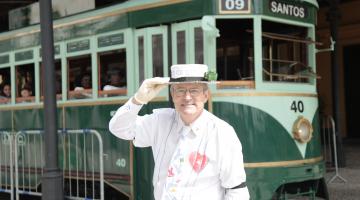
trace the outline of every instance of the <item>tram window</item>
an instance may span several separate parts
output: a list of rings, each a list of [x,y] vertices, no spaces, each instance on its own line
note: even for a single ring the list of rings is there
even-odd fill
[[[34,72],[34,64],[25,64],[27,65],[22,65],[16,66],[16,101],[17,103],[21,103],[34,102],[35,98],[34,99],[35,93]]]
[[[55,73],[55,86],[56,98],[57,100],[61,100],[62,95],[62,91],[61,74],[61,62],[60,60],[56,60],[54,61]],[[46,74],[44,72],[44,66],[40,62],[41,72],[40,70],[41,76],[39,77],[42,77],[40,81],[41,81],[41,99],[43,99],[44,93],[44,76],[42,75]]]
[[[141,84],[145,78],[145,67],[144,58],[145,60],[144,53],[144,37],[142,36],[138,38],[138,45],[139,51],[138,49],[139,66],[139,83]]]
[[[69,58],[68,61],[68,82],[69,96],[68,94],[69,99],[78,99],[91,98],[92,96],[92,89],[91,62],[91,58],[90,54],[85,56]]]
[[[152,36],[152,46],[153,70],[153,77],[162,77],[164,76],[164,72],[163,71],[164,66],[163,59],[164,61],[163,48],[163,37],[161,34],[157,34]]]
[[[186,63],[185,54],[186,56],[185,41],[185,31],[180,31],[176,33],[177,49],[177,62],[178,64],[182,64]]]
[[[296,26],[266,21],[264,20],[262,24],[263,36],[263,78],[265,81],[288,82],[296,82],[305,83],[309,82],[311,67],[308,66],[308,57],[307,57],[309,41],[307,37],[307,28]]]
[[[127,82],[126,77],[126,51],[123,49],[120,50],[100,53],[98,57],[99,59],[99,72],[100,70],[98,81],[99,79],[99,90],[101,86],[101,89],[99,92],[99,96],[104,97],[114,96],[125,95],[127,94],[126,85]]]
[[[195,63],[199,64],[203,64],[204,63],[203,46],[203,32],[201,28],[200,27],[196,27],[194,31],[195,35]]]
[[[253,59],[254,52],[253,33],[248,30],[253,30],[253,21],[250,19],[219,19],[216,23],[221,35],[217,40],[217,66],[218,80],[223,82],[219,85],[223,85],[227,87],[240,87],[253,88],[254,72],[254,64]],[[232,84],[225,84],[230,83]]]
[[[6,67],[8,68],[4,68],[0,69],[0,104],[3,104],[10,103],[11,95],[11,88],[10,71],[10,67]]]

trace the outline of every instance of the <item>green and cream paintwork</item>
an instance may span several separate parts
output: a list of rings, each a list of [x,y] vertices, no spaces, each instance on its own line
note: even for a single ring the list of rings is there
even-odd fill
[[[252,19],[254,30],[254,52],[255,88],[249,89],[234,88],[230,89],[219,89],[211,85],[212,96],[210,106],[213,113],[231,124],[235,129],[242,143],[248,184],[253,199],[271,199],[278,188],[287,183],[295,183],[310,180],[319,180],[323,178],[324,168],[320,149],[319,114],[316,90],[316,78],[305,84],[293,83],[278,83],[262,81],[262,20],[267,20],[304,27],[308,28],[308,37],[315,39],[315,27],[317,4],[316,0],[293,1],[275,0],[279,2],[290,2],[308,8],[306,18],[299,18],[269,12],[269,0],[249,0],[250,10],[244,13],[221,13],[219,7],[221,0],[134,0],[113,6],[60,19],[54,21],[55,58],[61,60],[62,78],[62,98],[58,103],[58,128],[74,129],[93,128],[100,132],[104,141],[105,165],[105,182],[133,199],[147,199],[152,196],[152,175],[153,161],[150,149],[133,149],[129,142],[118,140],[108,132],[107,125],[113,112],[135,93],[140,84],[139,75],[139,63],[136,53],[139,49],[137,39],[143,37],[146,51],[144,55],[145,71],[145,78],[152,77],[152,62],[151,35],[160,34],[163,38],[164,62],[163,74],[169,74],[168,66],[177,63],[176,40],[175,34],[179,31],[185,31],[187,36],[185,43],[187,51],[186,56],[186,64],[195,62],[194,39],[194,27],[203,27],[204,45],[204,63],[208,65],[212,71],[216,71],[216,38],[218,34],[216,27],[216,19]],[[43,105],[40,95],[40,47],[39,24],[28,27],[0,34],[0,68],[10,68],[12,89],[12,94],[15,94],[15,66],[34,63],[35,77],[35,102],[27,104],[16,103],[13,96],[10,104],[0,105],[0,129],[16,132],[25,129],[43,129]],[[103,98],[98,96],[98,54],[102,52],[125,48],[127,65],[127,96]],[[78,100],[67,99],[68,83],[67,58],[82,55],[91,55],[93,98]],[[313,137],[307,144],[302,144],[293,139],[292,124],[301,114],[312,123],[314,130]],[[157,99],[143,108],[140,114],[151,113],[153,108],[168,107],[168,91],[163,91]],[[315,60],[315,45],[311,43],[308,47],[308,64],[316,73]],[[304,111],[300,113],[290,109],[293,101],[303,101]],[[123,40],[104,46],[101,38],[119,36]],[[85,44],[75,51],[71,47],[81,44]],[[168,46],[172,46],[171,53]],[[126,178],[120,179],[123,174]]]
[[[244,105],[253,107],[258,109],[268,114],[278,121],[281,126],[286,130],[290,137],[293,137],[293,125],[299,116],[303,116],[311,122],[312,122],[318,107],[317,96],[309,96],[306,94],[300,94],[292,96],[292,94],[282,93],[265,93],[242,93],[238,95],[234,94],[237,98],[229,96],[217,96],[215,93],[214,96],[213,101],[218,101]],[[302,100],[304,107],[304,111],[302,112],[291,110],[291,107],[294,102],[298,102]],[[295,140],[296,145],[303,158],[305,158],[306,149],[307,143],[301,143]]]

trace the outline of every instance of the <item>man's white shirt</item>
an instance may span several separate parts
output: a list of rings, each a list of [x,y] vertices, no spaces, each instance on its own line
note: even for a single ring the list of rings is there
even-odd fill
[[[109,126],[110,131],[116,136],[122,139],[129,140],[133,140],[133,144],[137,147],[151,147],[153,153],[155,165],[153,178],[154,194],[156,200],[166,200],[170,199],[181,200],[199,199],[214,200],[236,200],[249,199],[249,195],[247,187],[235,189],[229,189],[237,186],[246,181],[241,144],[233,128],[227,123],[205,110],[201,114],[197,120],[188,126],[184,124],[179,115],[174,109],[169,108],[157,109],[153,110],[153,114],[137,116],[142,106],[134,104],[130,99],[127,103],[118,109],[116,113],[110,121]]]

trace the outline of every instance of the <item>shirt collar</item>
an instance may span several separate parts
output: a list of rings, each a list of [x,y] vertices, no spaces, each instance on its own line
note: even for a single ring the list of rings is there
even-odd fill
[[[196,135],[196,136],[202,133],[202,132],[207,125],[208,117],[209,114],[207,110],[203,109],[203,110],[199,117],[192,123],[188,126],[185,125],[181,118],[179,114],[177,112],[177,120],[180,127],[190,127],[192,131],[190,131]]]

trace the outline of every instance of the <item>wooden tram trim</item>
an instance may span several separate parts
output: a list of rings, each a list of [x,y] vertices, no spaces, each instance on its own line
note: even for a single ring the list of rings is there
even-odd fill
[[[99,90],[98,93],[99,96],[110,95],[125,96],[127,95],[127,89],[125,88],[118,88],[120,89],[110,90]]]
[[[286,161],[268,162],[249,163],[244,163],[244,167],[247,168],[251,168],[270,167],[282,167],[300,165],[307,164],[311,164],[319,162],[323,160],[323,156],[319,156],[321,157],[309,158],[311,159],[296,160]]]
[[[298,93],[276,92],[225,92],[227,93],[219,92],[212,92],[211,97],[211,102],[214,102],[213,97],[225,97],[248,96],[285,96],[308,97],[312,97],[317,98],[318,96],[317,94],[307,93]],[[81,101],[77,102],[77,100],[71,100],[64,102],[57,102],[57,107],[60,108],[79,106],[85,106],[104,105],[121,104],[125,104],[131,97],[122,98],[121,99],[117,98],[112,99],[102,98],[94,100],[95,99],[86,99],[86,101]],[[36,103],[32,102],[27,104],[20,104],[4,106],[0,106],[0,111],[9,110],[15,110],[30,109],[43,108],[43,103]],[[156,102],[167,101],[167,97],[163,96],[159,97],[155,97],[151,102]]]
[[[242,87],[252,89],[256,88],[255,87],[255,82],[250,80],[242,80],[240,81],[219,81],[217,84],[217,89],[227,88],[230,87],[234,87],[236,90],[236,87]]]
[[[213,94],[213,96],[218,97],[225,97],[242,96],[288,96],[305,97],[316,97],[317,99],[318,95],[317,94],[305,93],[295,93],[277,92],[231,92],[233,93],[227,92],[229,93],[217,93]]]
[[[104,18],[114,16],[121,14],[137,11],[142,10],[159,7],[175,4],[187,2],[192,1],[190,0],[163,0],[155,3],[151,3],[144,5],[135,6],[127,8],[122,8],[116,11],[108,12],[105,14],[101,14],[96,16],[92,16],[72,21],[54,25],[53,27],[54,29],[59,28],[70,26],[76,24],[84,23],[90,21]],[[19,33],[8,36],[5,36],[1,37],[0,35],[0,41],[23,36],[29,35],[40,32],[40,28],[32,30],[31,30],[24,33]]]
[[[119,98],[109,99],[104,98],[98,99],[85,99],[86,101],[69,100],[65,102],[57,102],[57,108],[61,108],[79,106],[89,106],[104,105],[125,104],[132,96],[129,97],[120,99]],[[2,106],[0,107],[0,111],[9,110],[15,110],[32,109],[43,108],[43,103],[39,103],[31,102],[32,103],[20,104],[6,106]],[[161,102],[166,101],[169,99],[167,97],[163,96],[159,97],[155,97],[151,102]]]

